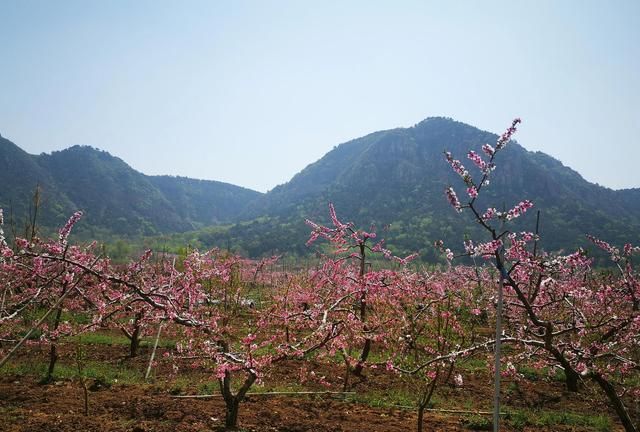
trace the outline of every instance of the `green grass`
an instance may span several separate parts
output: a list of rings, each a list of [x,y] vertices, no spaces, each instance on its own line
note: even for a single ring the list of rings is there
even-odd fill
[[[486,371],[489,367],[486,359],[476,358],[470,357],[472,358],[463,359],[457,362],[456,363],[456,368],[460,370],[471,372]]]
[[[255,385],[251,390],[251,392],[256,393],[285,392],[296,392],[309,391],[309,389],[301,384],[297,382],[291,383],[266,383],[263,385]]]
[[[463,417],[461,421],[465,428],[476,431],[492,430],[493,426],[492,418],[490,416],[486,416],[477,414],[470,414]]]
[[[169,387],[169,393],[173,395],[185,394],[189,394],[190,389],[193,385],[192,381],[187,378],[180,376],[176,376],[172,381]]]
[[[541,370],[542,369],[538,369],[525,365],[518,365],[517,372],[523,376],[526,380],[535,382],[547,376],[547,372],[546,368]]]
[[[71,323],[83,325],[90,324],[92,319],[91,314],[66,311],[63,311],[60,318],[62,323],[63,322],[67,321]],[[43,307],[39,307],[37,308],[29,309],[22,315],[24,322],[28,325],[32,324],[44,316],[48,309]]]
[[[197,393],[199,395],[207,395],[216,394],[220,392],[220,387],[218,381],[210,381],[201,384],[198,386]]]
[[[86,378],[95,379],[107,384],[119,383],[128,384],[138,384],[144,382],[143,375],[143,371],[134,370],[124,364],[120,365],[115,365],[103,362],[86,362],[83,366],[82,373]],[[34,361],[32,362],[8,363],[0,370],[0,374],[26,376],[34,375],[44,377],[47,371],[48,363],[43,361]],[[54,379],[58,380],[75,379],[78,377],[77,365],[73,364],[69,364],[62,362],[57,362],[54,372]]]
[[[415,395],[407,390],[399,389],[390,389],[386,391],[381,390],[369,391],[365,393],[357,393],[353,395],[348,395],[346,400],[357,403],[365,404],[371,407],[378,408],[409,407],[414,407],[416,404]]]
[[[116,335],[104,333],[88,333],[77,336],[66,338],[69,341],[74,341],[81,340],[82,344],[110,345],[112,346],[119,345],[128,346],[130,343],[129,339],[122,335]],[[161,338],[157,346],[165,348],[175,348],[176,344],[176,341],[168,338]],[[150,337],[142,337],[140,345],[142,347],[152,347],[156,338]]]
[[[523,410],[517,410],[509,413],[505,420],[517,430],[523,429],[525,427],[550,427],[560,425],[564,425],[585,428],[598,432],[607,432],[612,430],[612,424],[610,419],[606,416],[582,414],[562,411],[538,410],[533,411]]]

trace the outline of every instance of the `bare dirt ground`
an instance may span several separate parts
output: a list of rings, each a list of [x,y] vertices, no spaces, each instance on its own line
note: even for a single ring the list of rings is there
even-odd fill
[[[176,391],[171,364],[161,363],[155,372],[160,376],[168,376],[166,380],[157,378],[153,384],[138,383],[102,385],[89,378],[89,416],[83,414],[83,391],[78,379],[62,379],[46,385],[39,384],[37,374],[0,375],[0,431],[23,432],[75,431],[137,432],[150,431],[222,431],[225,410],[222,398],[182,399],[173,397],[172,393],[194,393],[198,384]],[[416,430],[416,414],[414,410],[397,407],[376,408],[366,403],[345,400],[327,395],[295,396],[280,395],[270,396],[253,395],[240,406],[240,430],[260,432],[303,432],[356,431],[387,432]],[[516,385],[507,381],[503,387],[503,401],[510,409],[520,409],[607,415],[612,419],[613,431],[621,430],[607,406],[594,392],[587,389],[578,394],[566,393],[561,382],[524,380]],[[490,378],[486,372],[465,372],[465,384],[462,389],[444,385],[439,388],[437,408],[490,409],[492,390]],[[425,431],[460,431],[479,430],[469,426],[468,415],[433,411],[426,414]],[[383,394],[403,385],[401,380],[382,372],[370,371],[369,380],[354,387],[357,392]],[[514,426],[506,422],[503,431],[597,431],[592,427],[558,424],[551,426]],[[278,383],[297,381],[301,364],[292,362],[274,371],[265,381]],[[122,347],[97,346],[89,353],[92,359],[107,362],[123,362]],[[319,372],[335,377],[330,388],[309,385],[310,390],[340,390],[339,368],[332,372],[327,365],[318,367]],[[212,381],[205,371],[187,368],[178,375],[184,381],[185,373],[192,382]],[[146,354],[144,350],[139,358],[131,362],[130,367],[143,371]],[[41,351],[33,350],[20,356],[42,355]]]

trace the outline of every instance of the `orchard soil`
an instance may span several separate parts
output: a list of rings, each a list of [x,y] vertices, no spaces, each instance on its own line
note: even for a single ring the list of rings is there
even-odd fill
[[[208,382],[207,393],[216,393],[215,381],[203,369],[193,368],[185,363],[176,374],[172,362],[162,358],[163,351],[154,370],[155,377],[151,382],[103,383],[94,379],[86,379],[89,389],[89,416],[83,414],[83,391],[77,378],[59,379],[50,384],[38,384],[41,376],[31,373],[3,373],[0,377],[0,431],[59,432],[93,431],[120,432],[223,431],[225,407],[222,398],[189,399],[175,398],[176,394],[197,394]],[[401,379],[376,370],[369,370],[366,381],[355,384],[354,390],[361,398],[348,399],[333,395],[252,395],[240,406],[240,431],[265,432],[303,432],[358,431],[381,432],[414,431],[416,427],[416,410],[390,405],[376,408],[370,396],[399,391],[408,391]],[[577,394],[566,393],[561,382],[535,379],[536,381],[504,382],[502,398],[506,409],[541,410],[589,415],[603,414],[612,419],[612,431],[623,431],[615,422],[615,416],[593,391],[586,389]],[[460,370],[466,380],[462,389],[444,384],[437,389],[436,409],[491,410],[492,387],[490,373],[485,370]],[[329,377],[330,387],[311,382],[300,383],[302,363],[291,361],[276,368],[264,381],[264,387],[254,387],[253,391],[268,391],[288,383],[303,386],[305,390],[337,391],[341,389],[342,370],[340,366],[315,365],[314,372]],[[134,360],[125,358],[126,348],[122,346],[90,345],[88,360],[126,366],[143,374],[149,351],[145,348]],[[478,430],[468,422],[469,415],[431,411],[426,414],[425,431],[463,431]],[[505,421],[504,431],[593,431],[597,429],[573,425],[523,426],[516,428]],[[46,348],[36,346],[25,349],[13,363],[27,362],[36,357],[46,360]],[[73,365],[73,346],[63,346],[60,362]]]

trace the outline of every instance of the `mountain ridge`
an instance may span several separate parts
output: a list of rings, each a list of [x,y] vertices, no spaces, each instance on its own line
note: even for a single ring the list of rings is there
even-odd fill
[[[253,226],[253,239],[245,249],[252,253],[260,252],[250,245],[255,239],[276,229],[278,225],[289,226],[306,218],[328,223],[326,206],[329,201],[333,202],[340,216],[365,229],[372,224],[391,227],[384,235],[394,249],[405,253],[419,250],[430,259],[435,259],[430,244],[442,238],[459,244],[464,237],[482,235],[470,221],[458,218],[445,200],[443,190],[450,184],[462,195],[464,189],[459,178],[448,166],[442,154],[446,149],[473,170],[473,164],[466,160],[467,151],[474,150],[480,154],[482,143],[495,143],[497,135],[445,117],[430,117],[409,128],[397,128],[376,132],[339,145],[295,175],[291,181],[277,187],[251,204],[247,216],[255,218],[259,216],[274,218],[277,222],[263,222],[263,227]],[[543,152],[530,152],[513,140],[496,161],[498,167],[491,180],[492,184],[481,196],[479,205],[511,207],[523,199],[531,199],[542,212],[542,226],[549,234],[543,244],[554,250],[586,246],[583,234],[590,233],[606,238],[613,232],[614,240],[638,240],[640,231],[640,209],[628,203],[632,191],[619,192],[588,182],[579,173]],[[241,228],[217,234],[206,237],[207,243],[215,243],[223,239],[227,243],[242,243]],[[302,227],[295,232],[291,229],[285,244],[297,245],[297,251],[303,253],[302,238],[309,230]],[[535,223],[529,216],[516,223],[514,229],[534,231]],[[630,239],[622,239],[628,230]]]
[[[7,139],[0,138],[0,170],[11,157],[30,175],[45,178],[51,193],[60,195],[55,204],[60,213],[72,204],[84,203],[87,207],[87,219],[95,234],[106,232],[131,235],[155,235],[196,230],[193,236],[202,246],[229,246],[252,257],[278,252],[309,253],[304,244],[309,231],[303,222],[307,218],[327,223],[327,202],[333,202],[340,216],[367,230],[371,224],[387,228],[383,234],[391,248],[399,253],[420,251],[426,260],[436,260],[431,244],[438,239],[459,244],[465,236],[474,237],[481,234],[471,221],[458,216],[447,203],[442,191],[450,184],[462,195],[464,189],[458,176],[450,169],[442,154],[446,149],[473,170],[472,162],[465,160],[468,150],[480,151],[482,144],[495,142],[497,135],[446,117],[430,117],[408,128],[395,128],[371,133],[335,146],[321,158],[309,164],[289,180],[264,194],[227,183],[183,177],[143,175],[109,153],[86,146],[76,146],[50,154],[30,155],[17,147],[5,152]],[[481,196],[479,204],[509,208],[523,199],[530,199],[541,212],[543,246],[553,251],[585,246],[584,234],[589,233],[617,242],[628,241],[638,243],[640,233],[640,188],[615,190],[589,182],[576,171],[543,152],[527,150],[512,140],[505,151],[500,154],[491,184]],[[532,216],[516,222],[514,229],[533,230]],[[110,198],[104,201],[89,199],[101,193]],[[7,197],[0,192],[0,205],[6,206]],[[138,192],[137,202],[125,202]],[[224,228],[209,229],[205,227],[223,224]],[[113,230],[119,226],[129,226],[128,230]],[[119,222],[109,224],[114,217]]]
[[[259,196],[259,192],[222,182],[165,176],[148,176],[133,169],[123,160],[105,151],[89,146],[76,145],[66,149],[38,155],[29,154],[7,139],[0,137],[0,180],[5,187],[0,193],[0,206],[12,209],[14,214],[23,215],[29,213],[29,202],[36,188],[40,186],[43,203],[40,224],[52,228],[63,224],[72,212],[79,209],[85,211],[87,235],[99,235],[111,232],[120,235],[150,235],[168,232],[182,232],[221,222],[229,222],[236,219],[236,215],[247,202]],[[206,209],[195,206],[185,207],[178,191],[186,184],[190,184],[195,200],[209,204]]]

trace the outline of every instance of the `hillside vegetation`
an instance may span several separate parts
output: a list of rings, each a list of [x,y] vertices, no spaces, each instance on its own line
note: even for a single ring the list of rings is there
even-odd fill
[[[134,170],[121,160],[95,148],[76,146],[62,151],[36,156],[28,154],[6,139],[0,137],[0,206],[12,212],[20,227],[29,212],[33,192],[39,184],[42,200],[39,221],[44,228],[60,225],[77,208],[86,213],[84,237],[109,241],[126,236],[128,240],[145,236],[163,236],[161,242],[178,244],[186,240],[194,246],[230,248],[253,257],[285,252],[300,255],[309,254],[309,249],[304,244],[308,231],[304,219],[324,220],[328,203],[333,202],[340,213],[360,226],[376,225],[390,249],[397,253],[420,252],[423,261],[436,260],[432,245],[435,239],[458,245],[465,236],[475,236],[474,228],[459,224],[457,214],[448,206],[443,191],[456,181],[443,156],[445,150],[464,161],[469,148],[479,152],[483,144],[496,142],[496,135],[447,118],[436,117],[427,119],[411,127],[376,132],[337,146],[323,157],[305,168],[289,181],[265,194],[224,183],[169,176],[147,176]],[[541,246],[550,251],[569,250],[586,245],[584,234],[589,233],[619,243],[626,241],[637,242],[640,238],[640,189],[631,189],[615,191],[589,182],[557,160],[541,152],[530,152],[515,142],[499,162],[501,172],[480,202],[501,202],[508,209],[523,198],[531,200],[540,214]],[[515,225],[515,229],[535,230],[536,217],[534,213]]]

